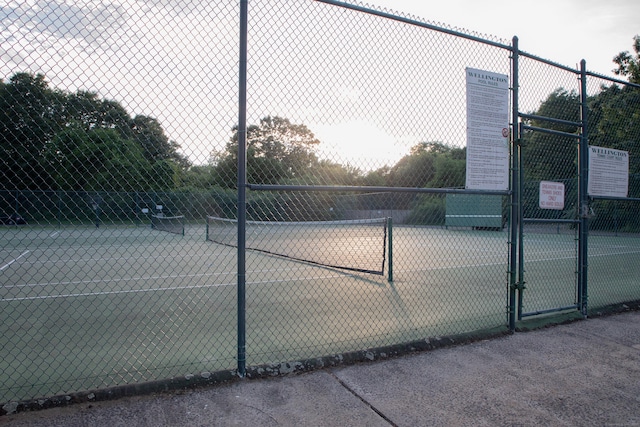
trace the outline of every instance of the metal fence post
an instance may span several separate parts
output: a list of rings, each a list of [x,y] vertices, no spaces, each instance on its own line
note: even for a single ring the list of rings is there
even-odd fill
[[[387,231],[388,235],[387,239],[388,255],[388,282],[393,282],[393,222],[392,217],[387,217]]]
[[[512,135],[511,142],[512,146],[511,173],[511,211],[510,236],[509,243],[510,247],[509,266],[508,321],[510,331],[515,331],[516,308],[517,274],[517,242],[519,218],[520,211],[519,206],[519,186],[518,182],[519,168],[519,141],[520,135],[518,123],[518,57],[518,38],[514,36],[512,46]]]
[[[587,123],[588,115],[587,96],[586,73],[586,62],[584,59],[580,62],[581,84],[581,107],[582,135],[579,141],[579,185],[580,213],[578,249],[578,282],[579,304],[582,315],[587,317],[587,303],[588,295],[587,291],[588,251],[588,225],[589,203],[587,191],[588,185],[588,173],[589,167],[588,163],[589,159],[588,154],[588,127]]]
[[[240,0],[240,33],[239,66],[239,104],[238,127],[238,174],[237,178],[238,188],[238,199],[237,214],[238,220],[237,253],[238,258],[237,267],[237,344],[237,367],[239,376],[244,377],[246,373],[246,259],[245,255],[246,233],[245,223],[246,219],[246,121],[247,99],[247,48],[248,18],[248,0]]]

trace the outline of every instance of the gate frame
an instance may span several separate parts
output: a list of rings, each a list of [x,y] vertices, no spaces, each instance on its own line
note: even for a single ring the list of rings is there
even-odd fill
[[[510,299],[510,303],[517,292],[517,321],[525,317],[575,309],[579,310],[585,319],[588,313],[587,294],[588,259],[588,226],[589,198],[587,193],[589,164],[588,163],[588,139],[587,116],[588,112],[586,82],[586,61],[581,59],[579,72],[530,55],[525,55],[534,59],[578,74],[580,81],[580,121],[576,122],[522,113],[518,109],[518,61],[517,38],[514,37],[512,61],[514,73],[513,80],[513,104],[514,108],[513,123],[515,129],[513,142],[514,162],[518,163],[518,177],[513,179],[512,183],[514,190],[513,204],[517,206],[517,213],[512,221],[517,223],[517,237],[518,260],[517,265],[518,276],[517,280],[512,277]],[[528,130],[561,136],[569,138],[578,139],[578,163],[577,167],[578,187],[578,218],[564,220],[560,219],[524,219],[523,208],[520,197],[524,187],[522,157],[518,150],[521,144],[521,138],[524,130]],[[576,288],[577,302],[573,305],[523,313],[523,305],[525,285],[524,274],[524,259],[523,226],[525,222],[552,223],[573,223],[578,227],[576,266],[577,279]],[[581,130],[578,134],[570,133],[526,125],[520,119],[534,119],[559,124],[574,126]],[[515,319],[510,316],[509,323],[510,330],[515,331]]]

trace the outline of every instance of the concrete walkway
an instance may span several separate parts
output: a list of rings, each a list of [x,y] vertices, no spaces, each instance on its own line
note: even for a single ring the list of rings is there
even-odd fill
[[[181,393],[130,398],[4,416],[0,418],[0,425],[25,426],[398,426],[640,426],[640,312],[628,312],[529,332],[377,362],[327,369],[305,374],[258,380],[242,380],[231,384]]]

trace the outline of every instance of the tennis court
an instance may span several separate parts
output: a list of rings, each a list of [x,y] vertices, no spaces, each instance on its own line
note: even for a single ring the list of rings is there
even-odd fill
[[[205,241],[206,224],[186,225],[183,236],[146,227],[117,226],[58,228],[2,228],[0,261],[2,321],[0,369],[10,377],[0,395],[5,400],[72,392],[235,368],[237,362],[236,247]],[[402,226],[393,229],[393,283],[383,275],[333,268],[256,251],[247,251],[247,364],[254,365],[315,357],[506,325],[508,233],[469,230]],[[546,305],[546,298],[575,299],[575,258],[572,251],[573,237],[560,234],[535,234],[527,251],[528,304]],[[631,266],[640,253],[640,239],[593,236],[592,263],[614,261]],[[344,246],[327,238],[324,247],[343,252]],[[592,280],[599,278],[597,265]],[[619,277],[635,277],[627,272]]]

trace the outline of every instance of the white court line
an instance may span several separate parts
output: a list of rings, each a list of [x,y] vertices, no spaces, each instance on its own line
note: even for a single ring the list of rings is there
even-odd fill
[[[92,258],[81,258],[77,259],[73,258],[68,258],[53,260],[46,260],[42,261],[38,260],[29,263],[30,265],[57,264],[79,263],[94,262],[108,262],[126,260],[130,263],[136,263],[140,260],[146,260],[177,259],[178,257],[174,255],[157,256],[153,256],[133,257],[134,256],[124,257],[114,257]],[[179,258],[187,258],[192,259],[195,257],[188,255],[186,255]]]
[[[236,275],[237,271],[225,271],[218,273],[186,274],[175,274],[163,276],[151,276],[129,277],[120,277],[112,279],[76,280],[65,282],[28,283],[20,285],[8,285],[4,287],[5,289],[18,288],[32,288],[50,286],[83,285],[95,283],[111,283],[128,282],[134,280],[150,280],[173,279],[187,278],[206,277],[232,275]],[[251,270],[246,273],[250,274],[276,272],[280,270],[276,269],[267,269],[265,270]],[[295,268],[288,271],[294,271],[301,270],[304,268]],[[272,281],[266,281],[264,282],[246,282],[249,283],[268,283]],[[278,282],[281,280],[275,280],[272,282]],[[331,276],[331,278],[337,277],[339,276]]]
[[[28,250],[24,252],[19,256],[11,261],[0,268],[0,271],[2,271],[21,258],[30,252],[29,250]]]
[[[508,265],[507,261],[503,262],[484,263],[476,264],[452,265],[417,269],[396,269],[396,271],[409,272],[438,271],[441,270],[448,270],[462,268],[482,267],[491,266]],[[577,259],[577,256],[565,256],[550,258],[539,258],[535,259],[527,258],[525,254],[525,263],[540,262],[545,262],[559,260],[570,260]],[[627,255],[632,254],[632,255],[640,253],[637,251],[632,251],[630,252],[625,252],[607,253],[597,254],[589,253],[588,258]],[[567,252],[566,250],[559,252]]]
[[[163,291],[182,290],[188,290],[201,289],[232,286],[234,287],[238,284],[234,282],[232,283],[221,283],[206,285],[169,287],[145,289],[138,289],[111,291],[94,292],[71,294],[47,295],[28,297],[6,298],[0,300],[0,302],[25,301],[65,298],[85,297],[92,296],[99,296],[125,294],[142,293]],[[276,283],[287,282],[290,280],[270,280],[266,281],[259,281],[247,282],[247,284],[255,284]],[[329,276],[321,276],[309,278],[305,278],[305,280],[316,280],[337,277],[334,275]]]
[[[499,262],[476,264],[452,265],[434,267],[411,269],[404,269],[394,268],[394,272],[432,272],[444,270],[453,270],[461,268],[489,267],[496,266],[508,266],[508,262],[506,261],[504,262]]]
[[[98,296],[120,294],[141,293],[162,291],[175,290],[184,290],[219,287],[231,286],[235,286],[235,283],[219,283],[221,284],[202,285],[196,286],[176,287],[141,289],[110,291],[95,292],[72,294],[48,295],[30,297],[8,298],[0,300],[2,302],[17,301],[40,300],[47,299],[66,298],[88,296]]]
[[[158,276],[138,277],[116,278],[111,278],[91,280],[57,282],[35,283],[16,285],[10,285],[5,287],[5,289],[13,288],[36,287],[64,285],[92,284],[106,282],[117,282],[140,281],[183,278],[192,278],[235,274],[235,272],[224,272],[212,274],[208,273],[185,275],[172,275]]]
[[[601,253],[595,254],[591,253],[591,249],[588,254],[588,257],[602,257],[609,256],[630,255],[635,255],[640,253],[640,251],[630,251],[624,252],[608,253]]]
[[[640,252],[636,251],[624,252],[615,252],[600,253],[594,254],[589,251],[588,258],[597,257],[615,256],[628,255],[634,255],[640,253]],[[525,262],[544,262],[556,260],[577,259],[577,255],[575,256],[569,256],[550,258],[527,259],[525,254]]]

